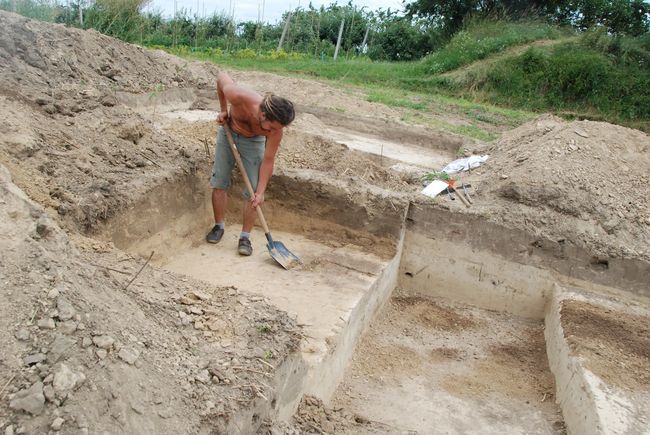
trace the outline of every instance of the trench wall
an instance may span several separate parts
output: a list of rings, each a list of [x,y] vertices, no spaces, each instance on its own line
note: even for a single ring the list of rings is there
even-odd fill
[[[458,214],[431,205],[411,204],[406,217],[406,232],[400,272],[399,285],[404,288],[432,296],[441,296],[489,309],[504,310],[520,316],[542,319],[555,282],[586,288],[602,287],[606,291],[623,291],[642,296],[650,295],[647,278],[650,274],[650,264],[638,260],[599,259],[582,249],[531,235],[521,230],[507,228],[486,221],[479,216]]]
[[[288,419],[294,412],[303,394],[313,394],[327,401],[332,396],[342,377],[359,339],[371,320],[388,299],[398,280],[406,205],[400,198],[385,197],[385,192],[378,190],[357,192],[347,184],[312,176],[308,173],[275,175],[273,185],[268,190],[265,215],[274,229],[313,236],[318,239],[339,240],[346,243],[360,243],[389,260],[385,268],[350,314],[336,326],[340,332],[330,344],[330,351],[314,370],[309,370],[299,353],[291,356],[277,370],[273,381],[275,394],[268,402],[259,400],[234,418],[231,428],[252,428],[271,412],[281,419]],[[162,184],[136,204],[118,214],[95,232],[95,236],[105,240],[111,240],[118,248],[147,257],[154,250],[154,260],[163,263],[180,251],[204,242],[205,233],[212,226],[211,189],[207,183],[205,173],[189,174]],[[241,206],[240,187],[233,187],[229,198],[230,222],[239,221]]]
[[[276,175],[268,193],[265,213],[273,229],[343,239],[350,237],[349,230],[354,230],[353,239],[363,237],[367,246],[391,259],[371,290],[346,319],[342,319],[341,331],[319,370],[309,372],[296,354],[279,369],[274,383],[276,392],[272,406],[261,402],[237,418],[236,427],[254,427],[259,418],[275,411],[283,420],[291,416],[302,394],[309,393],[327,400],[335,390],[362,333],[396,286],[430,296],[443,297],[489,309],[507,311],[520,316],[543,319],[558,283],[584,288],[620,289],[639,296],[648,296],[649,264],[640,261],[594,258],[590,253],[574,247],[487,222],[479,216],[459,214],[427,204],[406,204],[403,198],[372,189],[360,192],[337,180],[325,180],[307,172],[287,172]],[[212,224],[211,191],[204,173],[185,175],[160,186],[141,201],[118,215],[98,231],[103,239],[111,240],[120,248],[148,256],[152,250],[160,261],[203,240],[206,231]],[[231,200],[231,214],[240,214],[239,188],[234,188]]]

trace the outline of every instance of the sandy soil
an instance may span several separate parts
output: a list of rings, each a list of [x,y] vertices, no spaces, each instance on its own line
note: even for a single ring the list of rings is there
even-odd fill
[[[450,302],[440,298],[435,299],[406,293],[397,288],[388,305],[372,324],[357,349],[350,368],[335,397],[334,404],[364,415],[389,427],[391,433],[466,433],[481,427],[485,433],[565,433],[559,408],[553,401],[554,381],[547,365],[542,323]]]
[[[561,313],[564,332],[574,352],[584,358],[587,368],[604,380],[608,385],[612,385],[625,391],[650,391],[650,324],[650,318],[642,315],[636,315],[612,308],[576,301],[563,301]]]
[[[264,381],[295,349],[301,333],[291,319],[245,289],[218,288],[161,271],[107,244],[86,238],[98,225],[141,201],[159,183],[209,170],[210,158],[205,148],[214,138],[214,123],[202,122],[190,127],[161,122],[160,112],[180,102],[199,108],[214,104],[215,65],[186,61],[160,52],[129,45],[94,32],[33,21],[0,10],[0,105],[4,120],[0,127],[0,235],[3,245],[0,266],[3,302],[0,306],[0,428],[17,433],[45,432],[50,428],[67,432],[135,432],[140,428],[159,433],[225,431],[237,426],[239,415],[269,393]],[[490,153],[488,164],[461,177],[474,185],[474,205],[468,210],[441,197],[437,204],[592,251],[596,258],[628,258],[650,261],[650,137],[640,132],[608,124],[543,117],[507,133],[497,143],[483,144],[420,127],[411,129],[399,122],[399,110],[363,100],[363,95],[308,80],[279,78],[270,74],[239,72],[233,78],[262,92],[272,90],[293,99],[302,107],[349,115],[338,119],[347,128],[356,123],[362,133],[395,138],[395,131],[416,131],[402,136],[406,142],[421,143],[423,137],[433,137],[441,149],[455,143],[467,150]],[[278,171],[308,170],[323,178],[352,180],[358,189],[384,189],[423,201],[419,177],[395,171],[328,138],[319,127],[321,117],[303,111],[288,132],[279,156]],[[432,317],[433,311],[412,312],[435,329],[445,317]],[[376,203],[361,203],[372,215]]]

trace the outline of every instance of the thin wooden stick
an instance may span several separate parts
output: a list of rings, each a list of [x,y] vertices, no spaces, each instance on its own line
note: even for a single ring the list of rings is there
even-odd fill
[[[34,319],[40,310],[40,308],[41,307],[37,306],[30,320],[29,324],[33,324]]]
[[[16,374],[15,373],[3,387],[1,391],[0,389],[0,400],[3,400],[4,398],[4,391],[13,380],[16,376]]]
[[[265,361],[260,358],[257,358],[258,361],[266,365],[272,369],[275,370],[275,367],[271,364]]]
[[[144,158],[148,160],[152,163],[160,168],[162,167],[157,163],[157,162],[150,158],[145,154],[143,152],[139,152],[139,154],[143,156]]]
[[[208,139],[203,138],[202,141],[204,145],[204,149],[206,153],[206,155],[209,159],[211,157],[209,149],[209,146]]]
[[[138,276],[147,265],[153,256],[154,255],[154,251],[152,251],[149,257],[146,261],[145,263],[140,269],[134,276],[126,285],[123,289],[124,290],[126,290],[129,286]]]
[[[99,264],[93,263],[89,263],[92,265],[112,271],[119,273],[125,274],[129,274],[129,272],[112,268],[110,267]]]

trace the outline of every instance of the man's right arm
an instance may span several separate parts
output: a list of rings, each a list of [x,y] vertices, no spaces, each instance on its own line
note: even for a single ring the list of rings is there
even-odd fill
[[[226,121],[228,117],[228,102],[234,103],[233,102],[232,90],[235,86],[234,82],[226,72],[220,72],[217,76],[217,94],[220,105],[220,112],[217,116],[217,123],[222,126]]]
[[[227,92],[227,88],[234,85],[234,82],[226,72],[220,72],[217,77],[217,94],[219,99],[221,111],[226,113],[228,108]]]

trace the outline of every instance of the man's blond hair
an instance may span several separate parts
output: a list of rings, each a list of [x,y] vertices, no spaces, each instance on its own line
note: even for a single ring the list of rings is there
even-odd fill
[[[295,116],[294,106],[292,102],[282,97],[269,93],[264,96],[264,98],[260,105],[260,110],[265,114],[267,119],[271,121],[276,121],[285,126],[289,125],[294,120]]]

